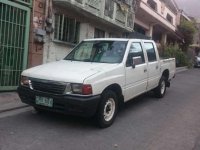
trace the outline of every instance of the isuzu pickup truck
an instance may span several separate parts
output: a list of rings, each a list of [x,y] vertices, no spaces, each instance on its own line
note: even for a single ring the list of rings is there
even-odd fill
[[[21,80],[21,84],[18,88],[18,93],[22,101],[23,102],[33,106],[38,111],[44,111],[44,110],[83,116],[96,116],[99,126],[104,128],[110,126],[115,120],[119,107],[124,103],[143,93],[150,91],[154,91],[156,97],[161,98],[165,95],[166,87],[170,87],[170,81],[175,75],[175,58],[163,59],[165,60],[160,59],[156,45],[153,40],[127,39],[104,38],[102,39],[88,39],[81,42],[62,60],[45,64],[32,68],[26,70],[22,72]]]

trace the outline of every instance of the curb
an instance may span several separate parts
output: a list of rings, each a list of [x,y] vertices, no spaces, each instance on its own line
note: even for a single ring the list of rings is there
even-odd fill
[[[19,109],[24,108],[30,106],[26,104],[21,102],[21,101],[17,93],[15,92],[17,91],[10,91],[8,92],[1,92],[0,95],[0,113],[6,112]]]
[[[186,66],[184,67],[177,67],[176,69],[176,73],[178,73],[183,72],[188,70],[188,67]]]
[[[28,105],[24,104],[24,105],[13,107],[8,108],[0,110],[0,113],[3,113],[9,111],[20,109],[28,107],[31,107]]]

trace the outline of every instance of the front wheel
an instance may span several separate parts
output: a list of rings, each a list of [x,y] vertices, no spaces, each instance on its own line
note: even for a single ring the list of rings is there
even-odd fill
[[[33,107],[35,111],[35,113],[41,114],[40,113],[44,112],[44,110],[37,107]]]
[[[156,97],[159,98],[165,97],[164,96],[166,92],[166,78],[163,76],[162,76],[159,82],[158,88],[157,86],[154,91]]]
[[[105,128],[111,126],[115,119],[118,109],[118,102],[117,97],[115,93],[116,92],[110,91],[112,90],[109,90],[105,91],[102,95],[102,97],[97,114],[97,118],[98,124],[101,128]]]

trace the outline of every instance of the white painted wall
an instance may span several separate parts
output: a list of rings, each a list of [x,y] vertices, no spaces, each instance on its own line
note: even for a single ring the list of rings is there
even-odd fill
[[[62,59],[70,52],[73,47],[74,46],[71,46],[66,44],[54,42],[47,37],[46,40],[47,40],[45,44],[44,45],[43,59],[43,63],[49,63],[47,62],[57,61]]]

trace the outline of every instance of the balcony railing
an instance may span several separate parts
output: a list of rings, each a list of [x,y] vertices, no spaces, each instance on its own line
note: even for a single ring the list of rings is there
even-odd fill
[[[56,4],[69,4],[64,6],[71,6],[80,8],[80,14],[82,10],[83,11],[91,13],[93,15],[97,16],[102,19],[106,21],[121,27],[129,31],[131,31],[133,30],[134,14],[132,7],[131,2],[122,3],[122,1],[114,0],[54,0],[52,1]],[[130,0],[125,0],[128,1],[132,1]]]
[[[83,0],[77,0],[75,1],[82,4],[83,2]]]
[[[99,10],[100,8],[100,6],[101,0],[88,0],[87,3],[89,6]]]

